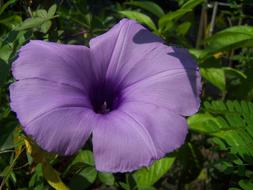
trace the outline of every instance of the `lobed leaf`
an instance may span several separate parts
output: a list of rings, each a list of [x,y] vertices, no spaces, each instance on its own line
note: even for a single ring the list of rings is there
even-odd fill
[[[188,119],[188,123],[191,129],[199,132],[203,132],[209,135],[217,137],[224,140],[230,150],[232,154],[239,154],[241,157],[246,159],[248,156],[253,157],[253,151],[252,147],[253,143],[253,103],[244,101],[229,101],[229,100],[225,102],[221,101],[204,102],[204,110],[207,112],[203,114],[197,114],[193,116]]]

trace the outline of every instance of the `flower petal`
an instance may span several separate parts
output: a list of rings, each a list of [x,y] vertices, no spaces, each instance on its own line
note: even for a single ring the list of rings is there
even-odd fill
[[[162,157],[167,153],[172,151],[179,147],[184,143],[187,133],[188,129],[186,121],[184,117],[177,114],[161,107],[157,106],[153,104],[138,102],[128,102],[123,105],[120,110],[128,115],[136,121],[141,126],[146,129],[151,138],[156,149],[158,159]]]
[[[42,115],[30,122],[28,124],[24,129],[27,134],[32,136],[32,137],[43,149],[48,151],[65,155],[70,155],[77,151],[84,145],[91,133],[92,129],[95,125],[95,114],[90,110],[85,108],[73,107],[63,107],[54,109]]]
[[[46,42],[38,40],[31,41],[20,49],[19,56],[13,64],[12,69],[14,77],[18,80],[30,78],[38,78],[53,81],[60,83],[67,84],[84,90],[88,84],[92,79],[92,73],[90,59],[90,53],[89,49],[84,46],[72,45],[64,45],[50,42]]]
[[[58,107],[91,107],[89,101],[84,94],[84,92],[77,88],[66,85],[59,83],[38,79],[32,78],[34,79],[29,79],[21,80],[12,84],[10,87],[10,92],[11,106],[12,110],[16,112],[20,122],[24,126],[25,126],[34,119],[41,115],[46,113],[51,110]]]
[[[187,131],[187,127],[185,119],[181,116],[175,114],[167,110],[151,104],[135,103],[126,103],[117,110],[101,118],[97,126],[93,132],[93,148],[95,156],[96,168],[101,171],[112,172],[125,172],[134,170],[140,167],[150,165],[155,160],[160,158],[169,152],[174,150],[183,144]]]
[[[115,73],[116,70],[124,65],[127,67],[136,63],[142,57],[148,53],[153,48],[162,41],[160,38],[154,35],[144,34],[140,34],[140,38],[144,39],[148,39],[151,43],[146,46],[144,45],[138,44],[134,41],[134,37],[136,33],[141,32],[146,29],[136,22],[132,20],[123,19],[111,29],[107,32],[95,38],[91,39],[90,44],[91,53],[92,59],[96,66],[96,70],[98,70],[100,75],[104,75],[108,78],[113,77],[110,75],[116,75],[120,77],[119,73]],[[128,72],[128,68],[124,68],[124,72]],[[138,40],[139,37],[135,39]]]
[[[124,89],[122,93],[124,98],[123,98],[125,102],[144,102],[153,104],[170,110],[176,113],[187,116],[193,114],[198,111],[200,104],[200,98],[199,98],[201,86],[201,80],[199,72],[194,70],[178,71],[176,72],[172,71],[161,72],[161,73],[148,77],[133,84]]]
[[[90,40],[89,44],[90,46],[91,57],[92,59],[94,70],[96,70],[97,78],[103,78],[105,75],[111,60],[115,50],[116,52],[117,50],[116,45],[117,41],[120,36],[120,32],[122,27],[123,26],[128,22],[127,19],[124,19],[112,27],[109,31]]]
[[[151,86],[146,85],[147,89],[142,88],[138,91],[145,90],[152,98],[149,102],[153,102],[157,100],[157,105],[162,106],[183,115],[190,115],[196,112],[199,107],[199,96],[201,87],[200,78],[197,65],[186,49],[165,46],[162,40],[153,34],[136,22],[131,20],[123,19],[122,21],[106,33],[92,40],[90,44],[92,58],[97,65],[101,65],[102,74],[104,74],[106,78],[113,81],[117,81],[116,85],[123,89],[124,89],[150,78],[155,78],[157,79],[152,81],[152,85],[156,87],[156,85],[161,86],[156,88],[150,88]],[[173,77],[161,78],[160,76],[166,74],[169,76],[179,75],[182,77],[174,83],[176,79],[173,80]],[[159,98],[163,99],[167,96],[166,101],[159,102]],[[178,92],[170,91],[175,88]],[[154,81],[158,81],[157,85]],[[159,85],[162,81],[163,85]],[[158,97],[160,93],[162,97]],[[159,77],[162,80],[159,82]],[[147,95],[143,93],[142,95]],[[139,99],[140,97],[135,98]]]

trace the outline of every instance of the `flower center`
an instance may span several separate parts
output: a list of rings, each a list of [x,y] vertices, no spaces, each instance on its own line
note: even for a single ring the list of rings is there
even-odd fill
[[[120,104],[120,90],[115,88],[115,87],[112,82],[106,81],[104,81],[99,83],[91,85],[89,96],[93,109],[96,113],[102,114],[106,114],[116,109]]]

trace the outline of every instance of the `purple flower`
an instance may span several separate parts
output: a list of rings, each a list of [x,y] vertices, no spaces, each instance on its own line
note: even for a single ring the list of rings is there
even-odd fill
[[[17,81],[10,86],[11,108],[16,114],[25,131],[29,135],[44,149],[48,151],[66,155],[73,154],[83,146],[92,133],[92,138],[96,167],[99,171],[118,172],[131,171],[143,166],[148,166],[155,160],[183,145],[187,132],[187,125],[184,116],[189,116],[198,111],[200,101],[199,96],[201,88],[200,77],[198,67],[186,49],[176,48],[164,45],[162,40],[134,21],[124,19],[106,33],[91,40],[88,48],[80,45],[64,45],[36,40],[30,42],[20,49],[19,56],[12,66],[13,75]]]

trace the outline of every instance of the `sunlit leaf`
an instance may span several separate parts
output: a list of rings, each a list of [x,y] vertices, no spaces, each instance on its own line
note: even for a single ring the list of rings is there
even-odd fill
[[[211,68],[201,68],[200,71],[202,76],[211,83],[222,91],[225,91],[226,82],[225,79],[225,73],[223,69],[221,68],[209,67]]]
[[[220,128],[219,125],[218,121],[212,115],[208,113],[200,113],[192,116],[187,119],[188,125],[189,125],[191,130],[203,133],[207,133],[208,134],[218,132]]]
[[[209,53],[224,51],[230,50],[233,49],[240,47],[253,47],[253,27],[251,26],[234,26],[219,32],[215,34],[207,40],[207,47],[206,51]]]

